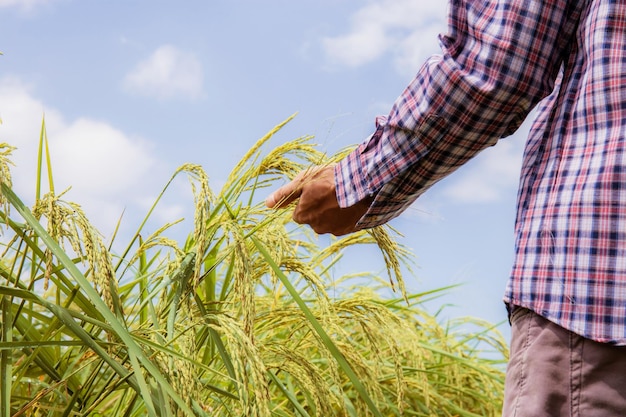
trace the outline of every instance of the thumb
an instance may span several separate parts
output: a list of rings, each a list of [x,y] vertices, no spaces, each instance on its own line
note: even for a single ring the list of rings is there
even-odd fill
[[[333,170],[332,166],[314,166],[298,173],[293,180],[278,189],[266,198],[265,204],[269,208],[283,208],[299,198],[301,196],[303,187],[308,182],[317,178],[321,172],[329,168]]]
[[[296,179],[281,187],[275,191],[266,198],[265,203],[268,208],[281,208],[285,207],[298,198],[299,198],[302,192],[301,181]]]

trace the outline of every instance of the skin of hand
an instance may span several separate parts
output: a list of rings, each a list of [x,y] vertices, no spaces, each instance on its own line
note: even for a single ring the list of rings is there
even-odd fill
[[[348,208],[340,208],[337,200],[334,176],[334,164],[313,167],[301,172],[290,182],[281,187],[268,196],[265,203],[268,208],[284,208],[296,200],[296,205],[293,215],[293,219],[296,223],[309,225],[317,234],[331,233],[337,237],[357,231],[355,227],[359,219],[365,214],[374,198],[367,198]]]

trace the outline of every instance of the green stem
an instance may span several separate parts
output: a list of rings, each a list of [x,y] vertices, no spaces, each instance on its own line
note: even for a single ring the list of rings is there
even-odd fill
[[[288,278],[282,271],[274,261],[262,243],[255,236],[250,236],[250,238],[264,258],[278,277],[298,306],[303,313],[322,342],[335,359],[339,366],[350,380],[362,399],[375,417],[382,417],[381,413],[378,409],[369,395],[365,387],[354,371],[345,357],[338,348],[299,294]]]
[[[193,411],[189,408],[185,401],[173,388],[157,367],[146,355],[120,320],[108,307],[95,289],[55,240],[50,236],[25,205],[9,187],[1,183],[1,192],[55,256],[89,298],[95,307],[106,321],[110,324],[114,332],[126,346],[137,381],[137,385],[133,387],[140,392],[147,406],[151,408],[152,397],[145,379],[142,367],[154,378],[157,386],[173,400],[177,403],[181,410],[189,415],[194,415]],[[114,364],[112,368],[121,375],[125,376],[126,372]],[[51,311],[56,314],[58,306],[51,306]],[[108,355],[104,354],[102,359],[107,360]],[[69,323],[64,323],[70,327]]]
[[[0,353],[0,380],[1,384],[0,393],[0,412],[2,417],[11,417],[11,407],[12,371],[11,350],[2,350]],[[0,301],[2,312],[2,322],[0,323],[1,331],[1,342],[8,343],[12,342],[12,305],[11,298],[4,295]]]

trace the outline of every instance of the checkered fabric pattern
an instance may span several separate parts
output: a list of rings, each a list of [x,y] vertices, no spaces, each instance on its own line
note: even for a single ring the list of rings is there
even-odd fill
[[[450,5],[448,34],[440,36],[443,54],[431,57],[394,104],[388,116],[377,118],[375,133],[336,166],[337,198],[344,208],[368,196],[376,196],[367,214],[360,221],[358,227],[367,228],[382,224],[399,215],[424,192],[482,150],[515,132],[533,108],[538,112],[527,141],[521,174],[516,225],[515,260],[504,299],[510,306],[523,306],[568,329],[591,340],[626,346],[626,3],[622,0],[453,0]]]

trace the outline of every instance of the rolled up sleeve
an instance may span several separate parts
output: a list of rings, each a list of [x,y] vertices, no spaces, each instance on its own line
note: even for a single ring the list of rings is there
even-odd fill
[[[387,116],[377,118],[375,132],[337,165],[334,173],[340,207],[348,207],[369,196],[375,196],[373,203],[358,224],[358,228],[369,228],[385,223],[402,213],[422,194],[434,184],[458,168],[482,150],[515,132],[535,105],[553,90],[568,42],[564,26],[574,24],[567,19],[568,10],[567,1],[468,1],[456,0],[451,3],[448,34],[440,37],[443,54],[433,56],[424,63],[413,80],[398,98]]]

